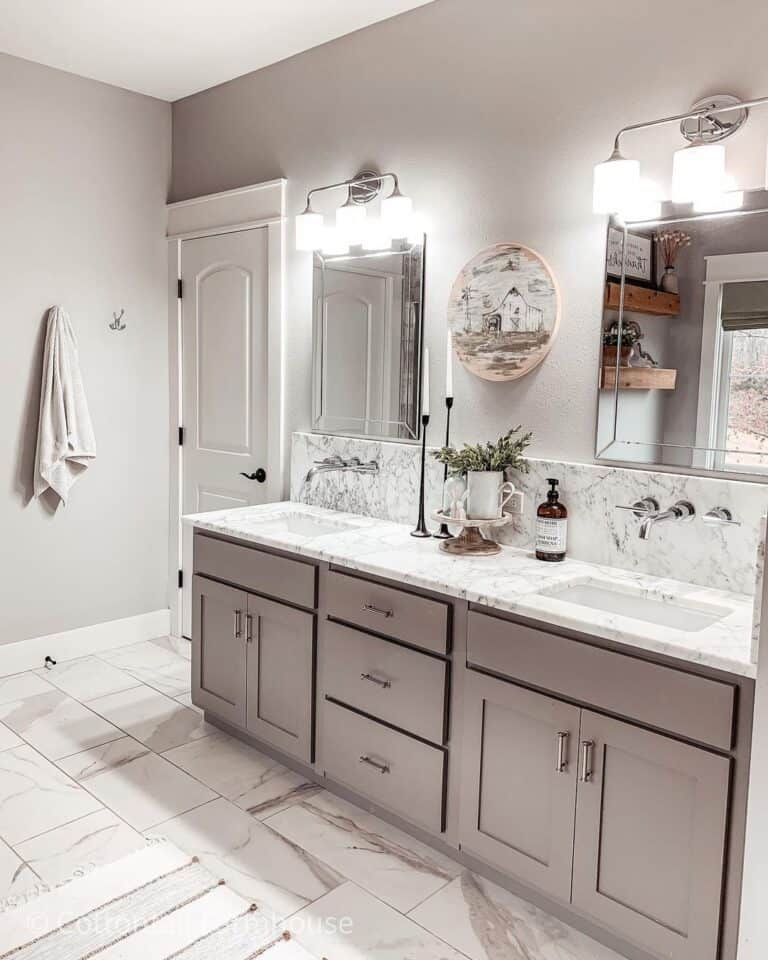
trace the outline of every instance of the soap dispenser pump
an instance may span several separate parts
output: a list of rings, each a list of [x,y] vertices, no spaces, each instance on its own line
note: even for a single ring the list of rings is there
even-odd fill
[[[551,478],[546,481],[550,486],[546,501],[539,505],[537,510],[535,552],[536,558],[543,561],[556,562],[564,560],[566,556],[567,536],[567,523],[568,511],[564,504],[560,503],[558,490],[559,480]]]

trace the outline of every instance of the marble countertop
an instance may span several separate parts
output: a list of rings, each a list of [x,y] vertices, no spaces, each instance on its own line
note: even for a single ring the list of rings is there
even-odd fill
[[[409,526],[292,502],[283,502],[186,516],[184,522],[198,528],[279,549],[524,616],[549,624],[574,629],[616,642],[749,677],[756,676],[756,666],[751,660],[753,597],[571,559],[553,565],[537,561],[530,551],[504,546],[500,555],[489,557],[452,557],[438,550],[438,540],[411,538]],[[698,631],[674,629],[587,607],[547,594],[550,590],[597,580],[617,590],[705,612],[712,607],[727,607],[729,614]],[[302,528],[302,518],[316,518],[339,528],[318,536]],[[292,529],[286,527],[285,516],[290,516]]]

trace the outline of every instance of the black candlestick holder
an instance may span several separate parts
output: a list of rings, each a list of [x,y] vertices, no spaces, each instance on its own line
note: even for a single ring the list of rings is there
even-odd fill
[[[431,537],[432,535],[426,526],[425,515],[425,474],[426,452],[426,429],[429,423],[429,415],[427,414],[421,416],[422,431],[421,469],[420,478],[419,511],[417,525],[410,535],[414,537],[425,538]]]
[[[446,422],[445,445],[446,447],[450,445],[450,421],[451,411],[453,404],[453,397],[445,396],[446,414]],[[444,521],[440,526],[438,531],[432,535],[439,539],[447,539],[452,537],[447,524]],[[444,486],[448,476],[448,464],[444,465],[444,476],[443,480]]]

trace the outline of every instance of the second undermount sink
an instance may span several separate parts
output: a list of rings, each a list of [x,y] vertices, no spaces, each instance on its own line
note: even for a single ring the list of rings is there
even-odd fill
[[[346,522],[312,516],[298,512],[284,513],[265,521],[261,526],[264,531],[277,533],[282,532],[305,537],[312,538],[342,533],[352,529],[354,525]]]
[[[541,591],[541,595],[607,613],[686,632],[698,632],[721,620],[731,612],[728,608],[712,604],[689,601],[685,602],[672,598],[647,597],[641,589],[634,589],[626,585],[594,579],[580,582],[562,585]]]

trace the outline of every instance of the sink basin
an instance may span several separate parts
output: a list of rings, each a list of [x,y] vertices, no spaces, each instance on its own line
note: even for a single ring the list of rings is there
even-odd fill
[[[596,580],[568,584],[541,591],[541,595],[550,596],[559,600],[607,613],[686,632],[698,632],[721,620],[731,612],[728,608],[710,604],[690,602],[686,603],[671,599],[664,600],[646,596],[642,590],[634,590],[630,587]]]
[[[300,513],[286,513],[260,524],[260,528],[267,532],[284,532],[304,537],[312,538],[341,533],[353,529],[353,524],[322,518],[315,517]]]

